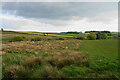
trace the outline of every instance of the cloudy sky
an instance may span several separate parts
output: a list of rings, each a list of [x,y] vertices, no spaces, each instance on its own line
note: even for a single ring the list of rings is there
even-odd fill
[[[73,31],[77,31],[96,30],[103,30],[118,31],[118,3],[116,2],[2,2],[2,10],[0,14],[2,14],[0,17],[0,22],[2,22],[2,25],[0,25],[1,26],[5,29],[10,30],[26,31],[30,31],[49,32],[56,32]]]

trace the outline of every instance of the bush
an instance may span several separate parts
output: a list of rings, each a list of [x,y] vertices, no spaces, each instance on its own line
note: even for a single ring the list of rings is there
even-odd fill
[[[103,34],[105,33],[101,34],[101,39],[107,39],[108,38],[107,34]]]
[[[108,38],[108,34],[104,33],[97,33],[96,36],[97,34],[97,39],[107,39],[111,37],[109,36]]]
[[[108,36],[108,39],[112,39],[113,37],[112,36]]]
[[[32,40],[30,41],[41,41],[43,39],[40,37],[34,37],[30,39]]]
[[[16,36],[14,37],[9,41],[15,42],[13,41],[24,41],[25,39],[25,37],[23,36]]]
[[[96,34],[92,33],[91,33],[87,35],[87,39],[91,40],[95,40],[97,38]]]

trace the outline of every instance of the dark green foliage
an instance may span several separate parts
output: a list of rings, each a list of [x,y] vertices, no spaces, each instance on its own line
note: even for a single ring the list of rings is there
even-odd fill
[[[18,41],[24,41],[25,39],[25,37],[23,36],[16,36],[10,39],[11,42]]]
[[[112,33],[109,31],[85,31],[85,33]]]
[[[101,33],[112,33],[109,31],[101,31]]]
[[[32,40],[30,41],[41,41],[43,39],[40,37],[34,37],[30,39]]]
[[[95,39],[108,39],[109,37],[109,39],[113,37],[111,37],[112,35],[110,31],[85,31],[85,33],[92,33],[96,34],[97,38]]]
[[[95,39],[101,39],[101,34],[99,33],[96,34],[97,38]]]
[[[70,31],[65,33],[72,34],[79,34],[79,32],[74,31]]]
[[[2,31],[4,31],[2,27],[1,30]]]
[[[108,39],[108,35],[104,33],[97,33],[96,36],[97,34],[97,39]]]
[[[101,34],[101,39],[107,39],[108,38],[107,34],[103,34],[105,33]]]
[[[85,31],[85,33],[97,33],[101,31],[99,31]]]

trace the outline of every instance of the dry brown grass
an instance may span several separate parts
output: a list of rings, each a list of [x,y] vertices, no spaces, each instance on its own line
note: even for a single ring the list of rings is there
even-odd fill
[[[5,52],[0,51],[0,56],[6,55],[5,54]]]
[[[3,44],[3,46],[2,50],[9,53],[34,53],[36,51],[45,51],[52,50],[50,51],[54,50],[52,51],[57,50],[61,50],[61,49],[65,50],[74,49],[78,49],[81,43],[81,41],[75,40],[77,41],[71,40],[67,40],[61,41],[63,40],[59,41],[55,40],[57,41],[27,41],[13,42],[5,44]]]
[[[52,41],[26,41],[14,42],[8,43],[3,45],[3,51],[9,53],[35,53],[33,54],[38,55],[42,57],[48,57],[46,58],[49,63],[54,66],[58,66],[56,67],[61,68],[67,65],[75,64],[80,65],[85,65],[87,64],[88,66],[88,61],[83,54],[79,52],[73,51],[71,50],[78,49],[79,49],[81,42],[80,40],[56,40]],[[33,58],[35,59],[30,59],[26,60],[23,64],[25,67],[32,68],[39,63],[41,63],[41,59],[37,58]],[[42,51],[43,52],[42,56],[40,53],[39,51]]]
[[[32,58],[26,60],[26,61],[21,64],[27,68],[30,68],[31,69],[35,67],[36,66],[41,64],[41,58],[37,57],[33,57],[35,58],[30,59]]]
[[[84,55],[79,52],[71,51],[64,51],[59,53],[58,53],[52,57],[47,59],[49,60],[48,61],[51,65],[56,66],[59,68],[61,68],[68,65],[75,64],[80,66],[85,65],[85,66],[89,66],[89,63],[87,59]]]
[[[17,73],[22,71],[25,70],[22,66],[12,65],[10,66],[9,66],[5,68],[6,74],[6,78],[14,78],[12,79],[18,78]]]
[[[56,68],[51,66],[44,66],[41,70],[41,77],[46,78],[67,78],[67,76],[62,72]]]

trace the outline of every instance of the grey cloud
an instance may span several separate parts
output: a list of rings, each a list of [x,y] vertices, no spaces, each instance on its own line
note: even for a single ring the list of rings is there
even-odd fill
[[[20,16],[28,18],[36,18],[40,19],[38,18],[54,19],[64,19],[62,20],[70,19],[71,16],[89,17],[91,17],[99,15],[99,14],[104,12],[117,10],[117,3],[113,2],[3,2],[2,5],[3,12],[1,13],[5,14],[7,13],[13,15]]]

